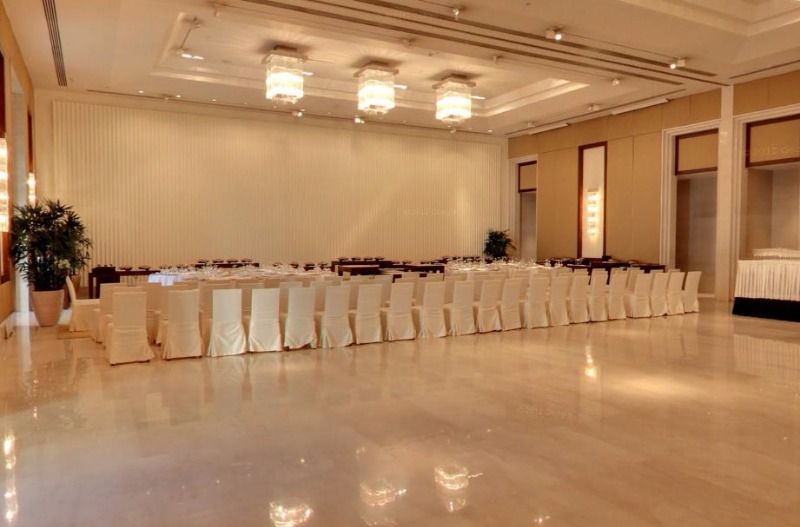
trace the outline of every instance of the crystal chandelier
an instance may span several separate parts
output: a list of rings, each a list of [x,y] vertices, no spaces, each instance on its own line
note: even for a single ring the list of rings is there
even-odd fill
[[[358,94],[358,110],[373,115],[383,115],[395,107],[395,76],[398,72],[384,64],[372,63],[365,66],[354,75],[359,79]]]
[[[295,103],[304,96],[304,78],[302,67],[304,58],[294,50],[280,47],[274,49],[268,56],[266,60],[266,98],[276,102],[291,104]]]
[[[474,84],[461,77],[447,77],[433,87],[437,92],[436,113],[436,118],[445,123],[454,126],[458,126],[466,120],[470,119],[472,115],[472,105],[471,90]]]

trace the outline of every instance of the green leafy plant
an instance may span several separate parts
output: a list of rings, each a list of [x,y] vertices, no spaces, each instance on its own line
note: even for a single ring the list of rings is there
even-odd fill
[[[85,228],[80,218],[73,208],[58,201],[46,200],[42,203],[15,207],[11,228],[10,256],[15,265],[35,291],[55,291],[63,288],[69,276],[76,273],[88,264],[91,241],[86,235]]]
[[[496,259],[504,258],[508,257],[508,248],[516,249],[507,231],[502,231],[491,229],[487,232],[487,237],[485,241],[483,252],[486,256]]]

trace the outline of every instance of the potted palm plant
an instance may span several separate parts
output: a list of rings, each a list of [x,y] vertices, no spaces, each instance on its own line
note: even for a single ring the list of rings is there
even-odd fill
[[[508,234],[508,231],[502,231],[490,229],[487,234],[483,251],[486,256],[494,260],[508,257],[508,248],[515,249],[515,247],[512,240]]]
[[[88,262],[91,243],[85,232],[85,227],[80,218],[73,208],[58,201],[46,200],[42,202],[15,207],[11,230],[10,256],[12,260],[32,289],[31,298],[34,312],[40,326],[53,326],[58,322],[63,304],[64,287],[69,276],[83,268]]]

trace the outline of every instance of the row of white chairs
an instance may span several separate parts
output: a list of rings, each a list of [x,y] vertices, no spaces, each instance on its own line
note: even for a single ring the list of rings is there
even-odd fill
[[[239,284],[242,288],[232,289],[234,284],[187,283],[169,287],[152,284],[145,288],[103,284],[99,306],[92,309],[91,330],[96,341],[106,343],[111,364],[152,359],[148,339],[161,344],[164,358],[215,356],[316,346],[335,347],[375,342],[504,330],[542,327],[631,317],[656,316],[697,310],[697,287],[700,273],[690,273],[683,288],[684,273],[612,273],[610,284],[604,271],[596,271],[589,280],[588,273],[546,273],[517,278],[468,280],[456,279],[401,280],[396,283],[357,279],[340,286],[335,279],[305,287],[298,283],[284,282],[277,288],[264,288],[265,284]]]

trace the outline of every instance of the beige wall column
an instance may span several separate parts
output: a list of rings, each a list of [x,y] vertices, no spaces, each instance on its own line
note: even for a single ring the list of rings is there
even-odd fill
[[[732,251],[734,230],[733,225],[733,202],[734,196],[733,179],[735,157],[734,138],[734,92],[733,85],[721,88],[721,112],[719,128],[717,185],[716,258],[716,272],[714,292],[717,300],[722,301],[729,301],[732,295],[731,291],[735,270],[734,260],[735,256]]]

